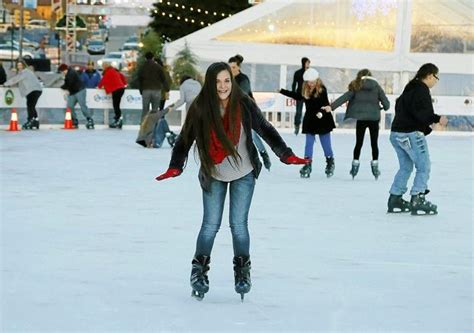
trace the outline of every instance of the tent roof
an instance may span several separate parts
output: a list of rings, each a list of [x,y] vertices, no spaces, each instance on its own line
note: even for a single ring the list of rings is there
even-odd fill
[[[373,1],[365,0],[352,1],[346,0],[309,0],[305,1],[269,0],[261,4],[257,5],[166,45],[166,56],[171,59],[183,48],[185,41],[193,52],[203,61],[225,61],[230,57],[238,53],[243,55],[247,63],[300,65],[300,59],[304,56],[309,57],[316,66],[358,69],[368,67],[374,70],[402,72],[407,71],[416,71],[421,64],[432,61],[445,73],[473,73],[472,53],[434,53],[458,50],[465,52],[466,45],[474,45],[474,38],[471,33],[474,26],[472,15],[474,4],[469,0],[380,0],[375,6]]]

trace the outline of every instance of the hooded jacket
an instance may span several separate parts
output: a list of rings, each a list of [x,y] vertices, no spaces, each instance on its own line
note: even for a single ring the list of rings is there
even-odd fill
[[[125,88],[127,84],[127,81],[124,75],[115,68],[110,66],[104,71],[101,81],[100,81],[97,88],[104,88],[107,94],[113,93],[114,91]]]
[[[301,95],[303,82],[304,82],[303,75],[305,71],[305,63],[310,59],[304,58],[301,59],[302,66],[299,70],[295,71],[293,79],[292,88],[292,92],[295,92]]]
[[[98,85],[101,79],[101,75],[100,74],[97,70],[93,69],[94,70],[85,70],[81,73],[80,77],[86,88],[96,88]]]
[[[395,114],[390,131],[397,132],[408,133],[418,131],[420,131],[427,135],[432,131],[430,125],[434,123],[438,123],[440,119],[440,115],[435,115],[430,92],[429,87],[421,81],[416,79],[409,82],[405,87],[404,91],[396,101],[395,110]]]
[[[262,165],[259,159],[257,150],[253,142],[251,131],[254,130],[267,142],[277,156],[283,161],[293,154],[292,150],[287,146],[277,131],[265,118],[255,102],[248,97],[244,96],[240,103],[241,108],[242,124],[244,130],[247,137],[247,146],[255,178],[258,178]],[[190,136],[185,140],[180,134],[178,137],[172,152],[169,168],[175,168],[180,170],[184,169],[188,156],[189,151],[196,138],[194,135],[195,131],[191,127]],[[201,168],[199,175],[200,184],[203,190],[208,191],[212,175],[205,174]]]
[[[331,104],[331,108],[334,110],[343,104],[349,101],[344,119],[352,118],[360,120],[380,121],[380,102],[384,110],[388,110],[390,106],[390,103],[383,90],[375,79],[369,76],[364,76],[362,79],[362,85],[360,90],[356,91],[348,91],[337,99]]]

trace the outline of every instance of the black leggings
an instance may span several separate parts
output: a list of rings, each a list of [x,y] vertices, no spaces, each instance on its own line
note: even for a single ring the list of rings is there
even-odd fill
[[[113,106],[115,114],[115,120],[121,119],[120,118],[122,114],[120,107],[120,105],[121,99],[124,93],[125,88],[120,88],[122,89],[118,89],[112,92],[112,98]]]
[[[36,105],[40,96],[41,96],[42,92],[43,91],[39,91],[35,90],[30,93],[26,96],[27,104],[27,111],[28,117],[27,115],[28,120],[39,117],[38,116],[38,114],[36,110]]]
[[[378,144],[379,121],[368,121],[358,120],[356,124],[356,144],[353,153],[353,159],[358,160],[360,156],[361,150],[363,144],[366,128],[369,128],[371,142],[372,152],[372,160],[378,160],[379,153]]]

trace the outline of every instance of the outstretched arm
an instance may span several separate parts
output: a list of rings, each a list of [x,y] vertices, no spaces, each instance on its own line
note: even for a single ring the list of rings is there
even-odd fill
[[[292,98],[296,100],[302,100],[305,98],[302,95],[295,92],[284,89],[280,89],[279,92],[280,93],[288,97]]]
[[[250,112],[252,119],[252,129],[256,131],[265,141],[269,145],[273,151],[280,159],[283,163],[288,164],[304,164],[309,162],[308,160],[299,158],[300,157],[295,156],[291,149],[289,148],[276,130],[264,117],[261,111],[256,104],[252,101],[247,101],[246,104],[250,108]]]

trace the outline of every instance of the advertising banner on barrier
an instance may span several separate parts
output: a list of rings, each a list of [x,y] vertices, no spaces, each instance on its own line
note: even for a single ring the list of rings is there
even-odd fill
[[[460,96],[433,96],[433,105],[436,112],[440,114],[451,115],[465,115],[470,116],[474,115],[473,98]],[[263,112],[276,112],[291,113],[295,112],[295,100],[287,97],[275,92],[255,92],[253,94],[258,105]],[[37,104],[37,108],[66,108],[67,95],[65,91],[59,88],[45,88]],[[21,96],[17,88],[0,87],[0,108],[7,108],[11,107],[22,108],[26,108],[26,99]],[[89,108],[98,109],[113,109],[111,95],[106,95],[104,90],[94,89],[87,89],[87,104]],[[142,109],[142,100],[139,91],[134,89],[126,89],[121,102],[122,109]],[[171,91],[169,101],[168,99],[166,105],[173,103],[179,99],[179,91]],[[399,96],[392,95],[388,95],[391,105],[388,113],[392,113],[394,109],[395,99]],[[340,96],[339,94],[329,94],[330,102]],[[337,110],[338,113],[345,111],[344,105]],[[180,109],[184,109],[183,105]]]

